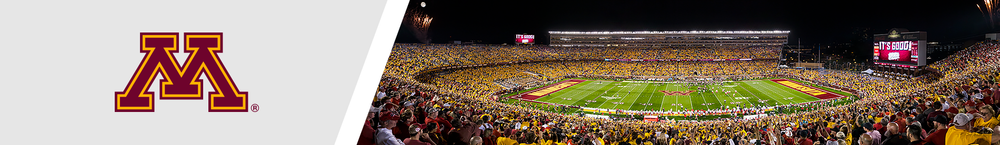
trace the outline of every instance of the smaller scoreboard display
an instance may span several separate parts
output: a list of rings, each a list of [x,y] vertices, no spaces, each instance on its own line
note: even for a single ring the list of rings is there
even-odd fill
[[[516,34],[515,43],[518,44],[534,44],[534,41],[535,35],[521,34]]]
[[[873,59],[875,64],[910,68],[914,68],[926,65],[926,33],[918,31],[916,32],[908,32],[904,29],[893,29],[887,34],[875,34],[875,38],[873,47]]]

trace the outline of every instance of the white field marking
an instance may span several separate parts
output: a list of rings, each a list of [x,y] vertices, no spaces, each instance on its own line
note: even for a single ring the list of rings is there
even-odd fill
[[[733,88],[732,92],[733,90],[733,92],[741,97],[745,98],[749,98],[745,96],[741,93],[738,93],[740,92],[734,89],[736,88]],[[751,102],[747,101],[745,100],[747,99],[742,99],[744,100],[739,102],[749,103]],[[733,97],[729,97],[735,100],[733,101],[737,100],[737,99]],[[733,86],[739,86],[737,85],[739,84],[735,85]],[[749,91],[748,92],[749,94]]]
[[[628,87],[631,88],[622,98],[623,99],[628,98],[632,91],[634,91],[635,88],[638,88],[636,87]],[[617,109],[616,107],[619,105],[624,103],[625,102],[620,102],[620,104],[616,104],[612,107],[610,108]],[[616,94],[617,96],[617,91]],[[631,85],[630,83],[629,85]]]
[[[758,89],[759,90],[761,89],[758,87],[762,87],[765,89],[772,95],[769,96],[779,96],[782,97],[776,100],[784,100],[785,95],[779,95],[781,92],[775,90],[770,87],[774,86],[769,83],[765,82],[760,82],[759,85],[754,85],[753,87]],[[789,100],[785,102],[782,103],[795,103],[795,101],[793,100]],[[770,80],[760,80],[763,81],[772,81]],[[763,86],[766,85],[768,86]]]
[[[579,100],[573,102],[570,104],[563,104],[566,105],[573,105],[578,102],[581,101],[585,100],[586,96],[582,97],[584,98],[577,99]],[[596,88],[604,88],[602,87],[607,86],[607,84],[597,84],[593,86],[601,86]],[[592,86],[588,86],[592,84],[592,83],[588,84],[587,84],[588,89],[590,89],[595,88]],[[584,91],[579,91],[573,96],[575,96],[582,92],[586,92]],[[596,92],[592,92],[591,94],[599,92],[600,91],[594,91]],[[575,89],[574,91],[576,91]]]
[[[795,100],[799,100],[803,101],[798,103],[810,102],[808,101],[810,100],[799,95],[794,95],[797,94],[801,94],[806,96],[816,98],[812,96],[799,91],[795,90],[795,92],[792,92],[791,93],[788,89],[790,89],[793,89],[788,87],[777,83],[778,82],[771,81],[772,83],[777,84],[777,87],[789,88],[787,89],[783,89],[780,89],[780,90],[789,94],[792,94],[793,99]],[[801,83],[799,84],[804,86],[807,84],[801,84]],[[787,80],[790,81],[794,81],[792,80]],[[770,86],[774,86],[776,85],[772,85]],[[769,82],[768,84],[770,84]],[[819,89],[818,87],[817,89]]]
[[[714,93],[715,88],[713,84],[712,86],[711,84],[707,86],[711,89],[708,91],[715,97],[720,104],[720,109],[722,108],[721,106],[729,106],[724,103],[723,102],[723,101],[719,99],[718,94],[717,96],[715,91]],[[724,94],[723,96],[725,96]]]
[[[640,91],[636,97],[637,98],[633,100],[632,104],[630,104],[629,108],[624,109],[626,110],[630,110],[634,105],[636,101],[638,101],[639,98],[641,98],[643,91],[644,93],[646,89],[650,86],[652,85],[645,84],[641,86],[644,86],[642,91]],[[647,101],[648,103],[648,100]]]
[[[659,89],[658,86],[656,87],[654,87],[654,92],[650,95],[648,100],[647,100],[646,104],[651,104],[650,102],[655,95],[658,91],[655,91]],[[646,110],[648,106],[649,107],[653,105],[647,105],[645,106],[644,106],[643,110]],[[667,94],[662,95],[665,97],[666,95]],[[662,99],[664,97],[660,97],[662,101]],[[661,109],[662,107],[662,102],[661,104]],[[655,86],[657,85],[652,85]],[[653,109],[655,109],[654,107]]]
[[[744,87],[743,87],[738,84],[736,85],[740,87],[739,88],[743,89],[752,95],[759,100],[763,100],[760,97],[755,94],[751,92],[747,89]],[[765,102],[763,106],[768,106]],[[775,100],[772,98],[768,99],[771,100]],[[747,83],[742,83],[745,84]]]
[[[607,99],[606,98],[605,102],[602,103],[592,108],[600,108],[600,106],[602,106],[609,102],[612,102],[610,101]],[[616,84],[615,85],[623,83],[624,82],[613,82],[608,84],[608,85],[612,85],[612,83]],[[613,88],[609,88],[609,90],[617,89],[613,87],[611,87]],[[613,91],[615,92],[616,95],[617,93],[617,91]],[[614,97],[614,95],[611,96]]]
[[[776,93],[771,89],[769,87],[756,85],[752,85],[750,86],[756,89],[761,90],[760,88],[762,87],[769,92],[766,92],[769,97],[773,98],[771,99],[777,101],[778,101],[779,105],[784,105],[791,102],[786,101],[782,101],[785,100],[781,98],[777,99],[774,99],[775,96],[780,97],[784,97],[781,95],[779,95]],[[760,80],[763,81],[771,81],[769,80]],[[756,84],[760,84],[759,82],[755,82]],[[764,93],[766,93],[765,92],[761,92]]]
[[[778,90],[779,91],[772,91],[775,90],[770,88],[774,87],[776,86],[770,83],[765,82],[762,84],[766,84],[769,86],[762,86],[773,92],[777,93],[778,92],[783,92],[788,95],[789,95],[793,96],[788,98],[794,98],[789,100],[790,102],[788,103],[796,103],[796,102],[795,98],[799,98],[794,94],[796,93],[792,93],[784,89],[780,89],[774,88]],[[774,84],[777,84],[777,87],[783,87],[787,88],[787,87],[776,83]],[[783,96],[782,99],[786,98],[782,95]],[[771,80],[766,80],[769,81]],[[773,82],[772,80],[771,82]]]
[[[606,105],[608,103],[612,101],[605,101],[605,102],[595,107],[592,108],[603,108],[602,106]],[[620,89],[617,90],[619,91],[614,91],[614,95],[611,96],[613,97],[617,97],[618,92],[619,94]],[[624,83],[626,82],[617,82],[620,84]],[[614,89],[613,87],[612,89]],[[619,98],[621,98],[620,96]]]

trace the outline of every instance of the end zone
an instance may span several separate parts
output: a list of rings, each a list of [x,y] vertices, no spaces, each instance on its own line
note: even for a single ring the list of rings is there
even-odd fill
[[[847,96],[845,96],[822,89],[806,85],[802,85],[802,84],[796,81],[792,81],[787,79],[771,79],[769,80],[779,84],[806,94],[823,100],[829,99],[833,99],[845,97]]]
[[[585,81],[587,80],[569,79],[571,80],[566,80],[561,82],[552,84],[548,86],[530,91],[520,94],[512,96],[510,97],[517,97],[521,99],[522,100],[534,100],[542,97],[559,91],[563,89],[568,88],[575,85]]]

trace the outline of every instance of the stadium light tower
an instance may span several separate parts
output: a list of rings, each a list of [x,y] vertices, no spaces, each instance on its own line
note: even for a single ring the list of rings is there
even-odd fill
[[[405,19],[404,17],[404,22],[413,32],[416,38],[423,43],[428,44],[431,40],[428,33],[430,24],[433,18],[426,14],[421,10],[423,8],[411,8],[411,10],[407,12]],[[421,1],[421,7],[425,7],[427,5]]]

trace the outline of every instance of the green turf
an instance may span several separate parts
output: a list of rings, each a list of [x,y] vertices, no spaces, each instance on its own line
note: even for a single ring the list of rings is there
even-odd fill
[[[771,106],[819,101],[819,99],[798,91],[768,80],[758,80],[740,81],[719,85],[701,85],[701,87],[720,91],[716,92],[694,92],[689,95],[677,95],[669,96],[658,91],[683,91],[696,90],[695,87],[688,87],[680,84],[668,83],[664,84],[660,83],[624,82],[592,79],[535,100],[541,102],[588,107],[593,108],[633,110],[682,110],[681,106],[671,104],[681,104],[685,110],[689,109],[702,110],[733,108],[743,104],[761,106]],[[848,94],[839,91],[813,85],[813,86],[842,94]],[[728,96],[723,89],[732,91]],[[766,103],[761,103],[756,100],[766,100]],[[731,96],[734,92],[736,96]]]

